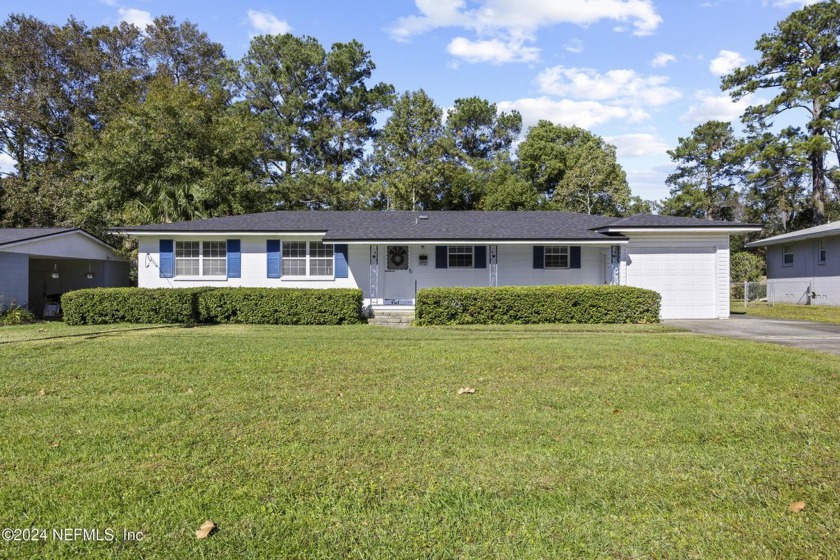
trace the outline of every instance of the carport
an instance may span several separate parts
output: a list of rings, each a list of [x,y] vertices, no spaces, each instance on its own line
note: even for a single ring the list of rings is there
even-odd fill
[[[69,291],[85,288],[129,286],[129,264],[109,245],[80,228],[0,228],[0,304],[0,308],[14,304],[26,307],[38,314],[42,313],[46,303]]]

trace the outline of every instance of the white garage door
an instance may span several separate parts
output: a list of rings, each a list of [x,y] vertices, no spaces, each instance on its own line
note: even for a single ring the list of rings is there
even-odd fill
[[[715,248],[628,248],[627,285],[654,290],[662,295],[661,315],[663,319],[717,318]]]

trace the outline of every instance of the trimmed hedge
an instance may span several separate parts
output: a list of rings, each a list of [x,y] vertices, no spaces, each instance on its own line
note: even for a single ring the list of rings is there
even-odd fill
[[[198,295],[208,288],[158,289],[128,288],[94,288],[78,290],[66,293],[60,298],[64,321],[69,325],[89,324],[105,324],[126,322],[135,323],[160,323],[164,324],[196,322],[198,315]]]
[[[565,323],[591,324],[596,323],[659,323],[660,295],[655,291],[625,286],[559,285],[555,286],[459,288],[433,288],[420,290],[416,296],[416,325],[512,324]]]
[[[65,322],[72,325],[130,322],[135,323],[241,323],[264,324],[327,325],[361,323],[362,291],[357,289],[233,288],[163,288],[157,289],[135,288],[95,288],[69,292],[63,295],[61,302]]]
[[[223,288],[204,292],[199,297],[199,321],[204,322],[225,323],[268,324],[303,325],[331,325],[360,323],[363,298],[362,290],[356,289],[238,288]]]

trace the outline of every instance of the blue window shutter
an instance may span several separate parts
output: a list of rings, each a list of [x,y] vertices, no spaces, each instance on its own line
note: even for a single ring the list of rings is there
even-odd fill
[[[236,239],[229,239],[227,242],[227,278],[241,278],[241,263],[240,240]]]
[[[163,239],[159,241],[159,277],[164,278],[172,278],[174,270],[174,257],[173,250],[174,244],[173,240]]]
[[[581,269],[581,246],[571,246],[569,250],[570,258],[570,269]]]
[[[483,246],[474,246],[474,268],[487,268],[487,247],[482,245]]]
[[[533,269],[544,269],[544,246],[533,246]]]
[[[435,268],[440,269],[448,268],[448,246],[435,246]]]
[[[348,244],[334,244],[334,273],[335,278],[348,278],[349,274],[348,265]]]
[[[281,278],[281,263],[280,240],[267,240],[266,250],[267,258],[267,278]]]

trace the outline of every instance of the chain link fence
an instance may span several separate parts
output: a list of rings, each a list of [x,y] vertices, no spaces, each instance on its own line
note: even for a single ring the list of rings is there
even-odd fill
[[[761,303],[772,307],[772,286],[768,288],[768,285],[764,282],[748,282],[739,282],[731,283],[730,288],[730,297],[733,303],[737,302],[742,304],[746,307],[752,304]]]

